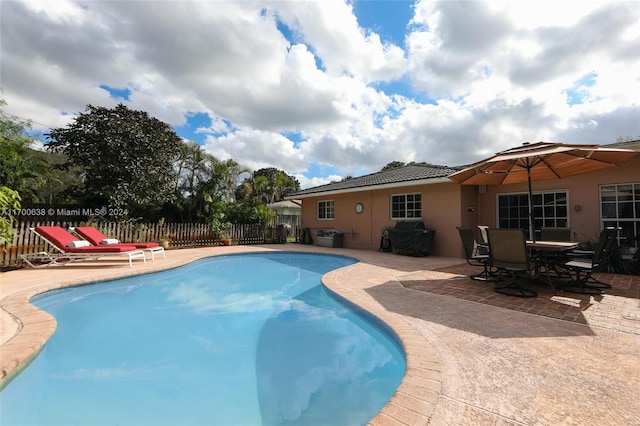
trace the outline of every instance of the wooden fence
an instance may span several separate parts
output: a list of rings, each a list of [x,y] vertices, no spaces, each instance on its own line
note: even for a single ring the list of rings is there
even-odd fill
[[[135,224],[112,222],[91,223],[110,238],[115,238],[124,243],[129,242],[155,242],[165,239],[170,241],[170,248],[180,248],[199,247],[220,245],[221,241],[211,235],[208,225],[195,223],[167,223]],[[85,222],[21,221],[15,224],[15,233],[12,245],[5,245],[0,252],[0,267],[6,267],[22,263],[19,255],[47,251],[51,248],[46,241],[39,237],[28,229],[38,226],[46,226],[57,225],[66,228],[85,225]],[[282,231],[276,226],[264,227],[258,224],[235,224],[230,227],[229,234],[233,244],[262,244],[266,242],[285,242],[282,238]]]

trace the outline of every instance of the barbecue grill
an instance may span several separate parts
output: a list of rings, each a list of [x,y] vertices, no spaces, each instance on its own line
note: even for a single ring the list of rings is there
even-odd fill
[[[429,254],[433,247],[433,243],[435,234],[435,230],[431,229],[427,229],[422,221],[401,221],[396,223],[395,227],[391,228],[385,228],[384,230],[388,235],[391,249],[394,254],[401,254],[419,256],[425,256]]]

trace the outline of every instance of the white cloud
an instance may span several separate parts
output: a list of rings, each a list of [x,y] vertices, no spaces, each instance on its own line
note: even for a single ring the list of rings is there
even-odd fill
[[[65,22],[74,24],[80,22],[84,19],[85,15],[83,8],[75,2],[68,0],[56,0],[55,2],[50,0],[32,0],[25,2],[25,6],[36,13],[48,16],[52,21],[59,22]]]
[[[238,153],[243,153],[241,165],[255,170],[268,167],[275,167],[292,173],[304,170],[295,166],[304,164],[301,151],[295,148],[292,141],[277,133],[246,128],[241,128],[234,132],[218,137],[208,135],[205,144],[205,149],[221,160],[232,159],[238,160]]]
[[[166,374],[176,369],[175,365],[171,364],[166,360],[159,360],[137,365],[122,364],[117,366],[98,368],[86,368],[82,367],[71,370],[67,373],[50,372],[51,377],[64,380],[102,382],[126,380],[130,382],[135,381],[148,381],[157,378],[158,374]]]
[[[207,136],[206,149],[223,159],[231,158],[251,168],[276,167],[294,174],[305,187],[336,180],[335,174],[352,175],[357,171],[375,172],[390,161],[425,161],[436,164],[460,165],[527,141],[552,140],[573,143],[609,143],[621,136],[640,136],[638,93],[640,10],[635,1],[613,1],[418,1],[403,46],[384,43],[375,31],[360,28],[350,1],[178,1],[157,3],[142,1],[28,1],[2,2],[0,72],[7,113],[33,120],[35,129],[64,126],[88,104],[110,107],[117,103],[101,85],[132,91],[126,104],[178,127],[186,122],[185,114],[204,113],[213,119],[210,127],[198,130]],[[581,103],[568,104],[568,91],[586,75],[594,74],[594,84],[581,89]],[[308,174],[317,169],[327,170],[328,177]]]
[[[312,46],[330,75],[338,76],[344,73],[366,81],[394,79],[400,77],[404,72],[404,52],[400,47],[389,43],[383,44],[376,33],[366,31],[359,27],[351,5],[341,0],[326,0],[309,2],[279,2],[276,7],[278,16],[289,26],[298,31],[303,39]]]
[[[178,304],[196,314],[226,314],[233,313],[254,312],[264,310],[273,310],[278,301],[282,299],[282,295],[281,291],[277,291],[258,293],[236,293],[226,294],[224,289],[220,289],[212,288],[208,283],[198,282],[192,282],[186,283],[182,282],[167,290],[167,300]]]
[[[330,175],[319,177],[309,177],[305,175],[297,173],[292,175],[297,179],[300,184],[302,188],[307,188],[319,186],[332,182],[338,182],[342,180],[344,176],[338,175]]]

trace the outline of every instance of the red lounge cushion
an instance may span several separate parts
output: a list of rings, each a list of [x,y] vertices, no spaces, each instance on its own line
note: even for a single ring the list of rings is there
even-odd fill
[[[84,238],[89,241],[94,245],[100,245],[101,241],[108,238],[107,236],[102,233],[97,229],[93,227],[75,227],[75,232]]]
[[[45,238],[50,241],[59,248],[66,250],[67,246],[73,241],[77,241],[77,237],[76,237],[63,228],[59,226],[39,226],[35,228],[36,232],[41,235]]]
[[[126,244],[135,246],[136,248],[140,249],[144,249],[157,247],[161,246],[157,243],[149,242],[151,243],[126,243]]]
[[[100,245],[101,241],[109,238],[97,229],[93,227],[76,227],[75,230],[81,236],[95,245]],[[150,243],[118,243],[130,246],[134,246],[139,249],[147,249],[156,247],[160,247],[158,243],[148,242]],[[115,245],[110,245],[108,246],[112,247]]]
[[[103,253],[124,252],[136,250],[136,247],[132,245],[118,245],[96,246],[73,248],[67,246],[73,241],[77,241],[76,237],[63,228],[58,226],[40,226],[35,228],[36,232],[45,238],[50,241],[60,249],[66,252],[73,253]]]
[[[65,251],[69,253],[118,253],[131,251],[136,250],[136,247],[132,245],[103,245],[99,246],[93,246],[77,248],[72,248],[66,247]]]

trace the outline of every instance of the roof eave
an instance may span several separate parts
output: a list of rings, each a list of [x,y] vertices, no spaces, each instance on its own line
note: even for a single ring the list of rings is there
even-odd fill
[[[455,183],[447,177],[440,177],[438,178],[431,178],[418,180],[397,182],[385,184],[377,184],[351,188],[313,192],[308,194],[302,194],[298,193],[288,197],[284,197],[284,199],[299,199],[316,197],[321,196],[327,196],[336,195],[374,190],[400,188],[419,185],[427,185],[445,183]]]

